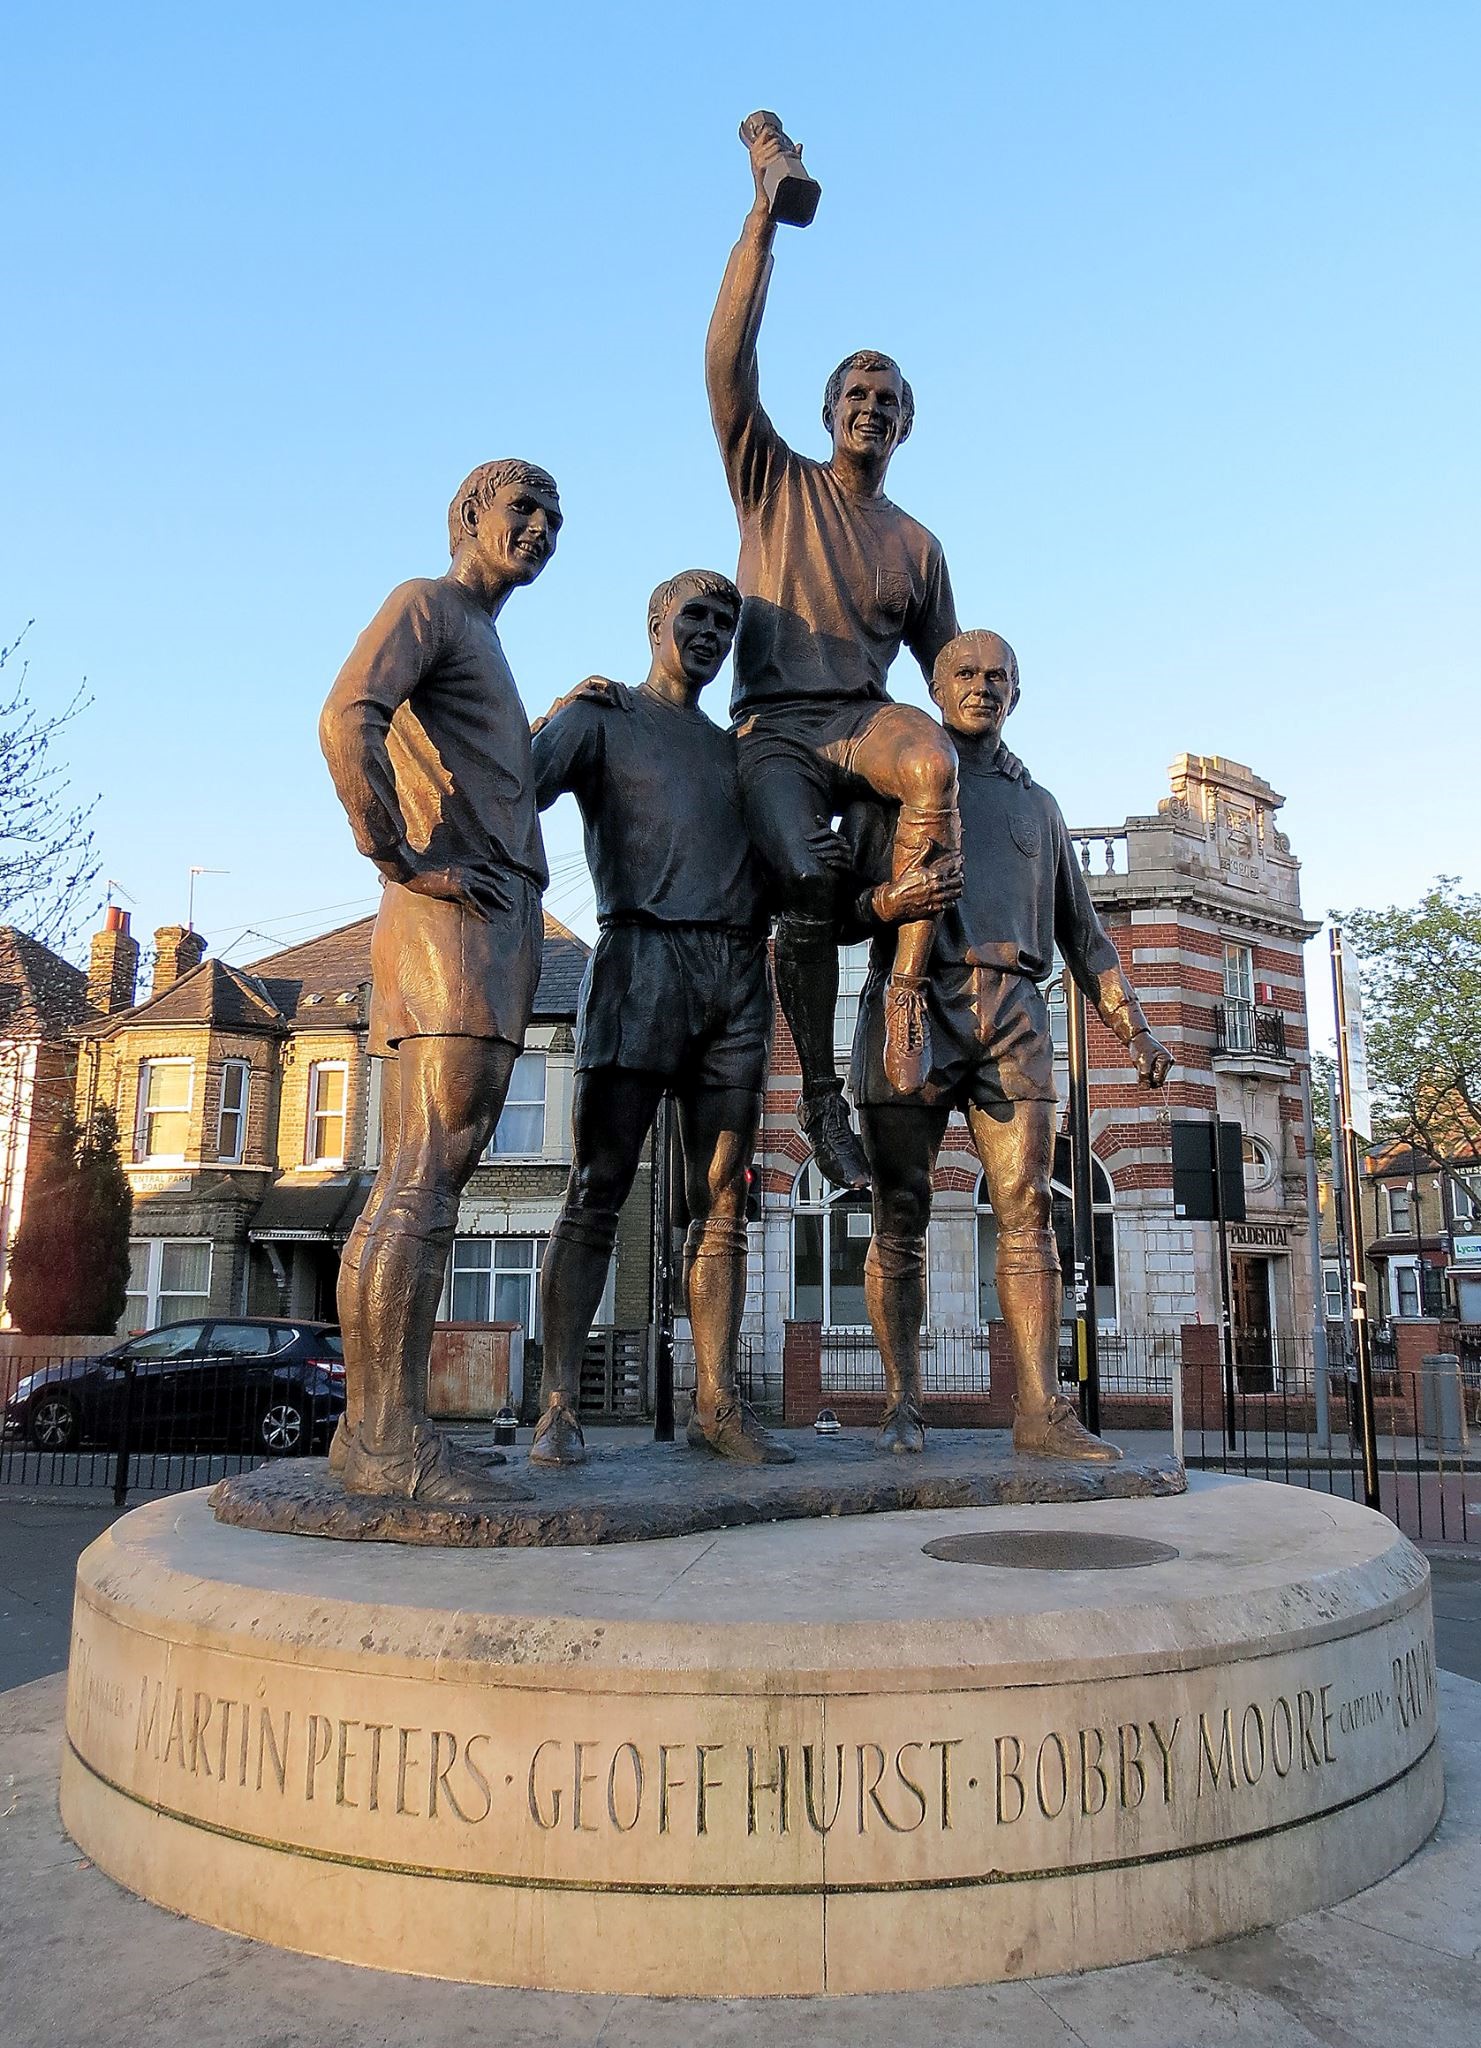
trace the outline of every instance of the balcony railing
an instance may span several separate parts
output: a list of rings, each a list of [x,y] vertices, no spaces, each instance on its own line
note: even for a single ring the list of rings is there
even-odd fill
[[[1125,875],[1128,871],[1128,842],[1125,827],[1077,827],[1070,830],[1070,837],[1078,852],[1081,868],[1087,877],[1098,877],[1102,875]],[[1096,851],[1100,859],[1093,859]]]
[[[1215,1010],[1216,1050],[1221,1053],[1262,1055],[1279,1058],[1286,1057],[1285,1019],[1282,1012],[1237,999],[1230,999],[1219,1004]]]

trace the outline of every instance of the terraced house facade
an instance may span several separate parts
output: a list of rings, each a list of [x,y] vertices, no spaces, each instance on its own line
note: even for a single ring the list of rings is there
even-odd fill
[[[78,1112],[103,1099],[116,1109],[134,1202],[129,1329],[208,1312],[332,1317],[339,1251],[369,1192],[379,1157],[382,1062],[368,1054],[371,918],[241,967],[204,957],[204,940],[181,926],[160,929],[150,995],[134,1001],[139,954],[124,912],[113,910],[93,943],[90,983],[95,1015],[75,1033]],[[443,1306],[447,1321],[515,1321],[539,1342],[538,1269],[568,1175],[573,1029],[587,946],[548,916],[543,969],[530,1028],[497,1132],[465,1193]],[[646,1319],[649,1227],[646,1182],[629,1207],[606,1305],[608,1316]],[[623,1252],[631,1248],[631,1275],[624,1280]]]

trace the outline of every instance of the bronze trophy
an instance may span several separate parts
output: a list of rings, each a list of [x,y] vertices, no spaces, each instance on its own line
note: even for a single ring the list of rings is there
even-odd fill
[[[821,194],[821,187],[805,168],[800,152],[786,135],[776,113],[759,109],[745,119],[739,130],[741,140],[749,147],[763,132],[771,131],[783,147],[765,168],[763,182],[772,222],[801,228],[810,225],[816,213]]]

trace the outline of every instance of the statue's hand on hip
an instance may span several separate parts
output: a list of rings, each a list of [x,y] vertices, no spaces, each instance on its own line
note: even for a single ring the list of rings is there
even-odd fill
[[[484,921],[488,921],[497,912],[508,912],[512,907],[512,901],[493,876],[454,866],[420,868],[405,880],[404,886],[412,893],[452,903]]]

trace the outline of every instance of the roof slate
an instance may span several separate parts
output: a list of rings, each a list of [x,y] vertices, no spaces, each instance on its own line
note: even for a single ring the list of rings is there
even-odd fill
[[[33,937],[13,927],[0,927],[0,1035],[11,1038],[44,1039],[59,1035],[82,1022],[88,1010],[86,973],[64,960]]]
[[[251,963],[243,972],[262,981],[283,1017],[295,1022],[308,1022],[302,1014],[307,997],[337,995],[370,982],[370,942],[375,919],[371,916]],[[591,949],[554,916],[545,911],[542,971],[533,1007],[534,1018],[547,1021],[572,1021],[575,1017],[580,984]]]
[[[284,1018],[265,987],[255,983],[250,974],[215,959],[208,959],[160,993],[132,1009],[113,1013],[103,1026],[100,1035],[110,1036],[137,1025],[202,1025],[231,1028],[283,1030]]]
[[[371,977],[370,946],[374,917],[367,917],[239,968],[211,957],[153,998],[89,1027],[105,1037],[139,1025],[204,1025],[230,1029],[281,1030],[345,1022],[343,999],[367,988]],[[86,1015],[86,976],[23,935],[0,928],[0,1030],[6,1029],[3,986],[27,976],[23,996],[16,999],[17,1016],[37,1008],[43,985],[49,990],[60,1028],[81,1023]],[[542,971],[533,1008],[534,1019],[545,1021],[574,1021],[581,981],[591,949],[556,918],[545,913]],[[362,1013],[358,1000],[352,1008],[355,1022]]]

